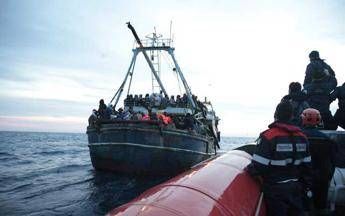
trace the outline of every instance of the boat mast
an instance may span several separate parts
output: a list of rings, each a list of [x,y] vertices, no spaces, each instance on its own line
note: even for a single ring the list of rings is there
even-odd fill
[[[140,51],[143,53],[143,54],[153,74],[165,96],[169,96],[168,95],[162,83],[158,74],[157,74],[155,69],[149,57],[146,52],[146,50],[158,50],[160,49],[155,49],[155,47],[144,47],[141,42],[140,38],[138,36],[133,26],[132,26],[129,21],[127,24],[128,27],[132,32],[139,46],[139,48],[134,49]]]
[[[146,52],[147,51],[167,51],[171,57],[174,63],[174,65],[178,75],[182,82],[189,101],[194,109],[196,108],[196,105],[192,95],[191,90],[180,68],[174,55],[174,48],[170,46],[171,42],[171,38],[169,39],[162,39],[158,40],[158,36],[154,33],[152,37],[148,37],[151,43],[149,46],[143,46],[143,45],[135,30],[133,26],[128,22],[127,24],[129,29],[131,30],[134,36],[139,47],[133,49],[133,56],[127,73],[123,82],[111,100],[111,102],[116,98],[114,105],[115,108],[123,91],[129,75],[133,75],[134,68],[137,56],[139,52],[142,52],[150,68],[153,75],[154,75],[155,79],[159,85],[160,88],[163,92],[165,96],[169,96],[168,95],[161,81],[158,73],[159,71],[159,67],[157,68],[157,72],[152,62]]]

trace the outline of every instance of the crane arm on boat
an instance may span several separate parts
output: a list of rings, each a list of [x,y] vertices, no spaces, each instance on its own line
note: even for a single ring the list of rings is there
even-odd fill
[[[143,54],[150,68],[158,83],[165,96],[169,96],[168,95],[157,73],[156,72],[154,67],[151,61],[144,48],[145,48],[142,44],[139,37],[138,36],[134,28],[130,23],[131,22],[127,22],[127,25],[129,29],[130,29],[134,36],[137,42],[141,49],[140,50]]]

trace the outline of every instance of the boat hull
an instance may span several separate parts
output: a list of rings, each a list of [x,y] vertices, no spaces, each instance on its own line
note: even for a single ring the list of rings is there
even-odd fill
[[[115,123],[102,125],[100,129],[88,128],[88,132],[90,155],[92,163],[95,169],[114,171],[128,174],[149,175],[174,175],[188,169],[194,165],[214,155],[215,151],[207,138],[203,137],[183,131],[163,128],[156,124],[150,124],[138,122],[117,122]]]
[[[206,161],[179,175],[171,179],[148,190],[130,202],[118,207],[107,214],[108,216],[117,215],[181,215],[208,215],[212,216],[225,215],[233,216],[244,215],[249,215],[262,216],[266,215],[266,209],[263,200],[263,196],[260,190],[260,185],[243,170],[251,160],[251,156],[243,151],[233,150],[214,159]]]

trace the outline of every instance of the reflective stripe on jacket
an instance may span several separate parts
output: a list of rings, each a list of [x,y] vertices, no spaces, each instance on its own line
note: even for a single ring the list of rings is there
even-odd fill
[[[274,184],[291,179],[297,179],[308,186],[311,186],[311,157],[309,151],[309,145],[306,137],[298,127],[284,123],[275,122],[270,125],[268,130],[264,131],[260,136],[258,140],[256,152],[253,154],[252,163],[248,166],[248,170],[251,175],[258,175],[262,176],[265,184]]]

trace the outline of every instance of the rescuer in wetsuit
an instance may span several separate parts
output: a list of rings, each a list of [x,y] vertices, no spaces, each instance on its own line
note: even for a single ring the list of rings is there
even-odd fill
[[[345,129],[345,84],[344,82],[342,86],[335,87],[337,88],[331,93],[330,98],[331,101],[338,99],[338,108],[334,116],[334,118],[338,126],[343,127],[341,128]]]
[[[323,129],[328,130],[336,130],[337,128],[337,124],[330,110],[331,97],[329,93],[329,91],[323,84],[323,83],[316,82],[312,82],[308,88],[307,93],[307,101],[311,108],[317,109],[320,113],[323,121]]]
[[[300,91],[302,90],[302,85],[298,82],[291,82],[289,85],[289,94],[284,96],[281,101],[288,101],[292,104],[293,110],[293,116],[291,120],[291,123],[297,126],[301,126],[302,124],[300,115],[301,115],[303,111],[307,108],[309,108],[309,104],[307,102],[307,96],[304,92]]]
[[[308,90],[309,86],[312,84],[313,80],[315,80],[323,85],[324,88],[328,89],[328,93],[329,93],[336,88],[337,84],[337,80],[335,76],[335,73],[331,67],[320,58],[319,53],[318,51],[312,51],[309,55],[310,62],[307,66],[305,74],[305,77],[303,85],[304,89]]]
[[[293,108],[289,102],[285,101],[277,105],[274,117],[275,121],[269,125],[269,129],[261,133],[257,143],[257,147],[251,162],[246,168],[249,174],[262,180],[262,187],[267,207],[268,215],[275,215],[279,216],[290,215],[304,215],[303,201],[304,193],[311,195],[311,158],[309,152],[308,140],[301,130],[301,129],[289,123],[292,117]]]
[[[337,124],[332,115],[329,108],[331,102],[330,93],[334,90],[337,85],[337,81],[333,69],[320,58],[318,51],[313,51],[309,54],[310,62],[307,67],[303,86],[306,92],[308,97],[307,102],[309,103],[310,107],[319,110],[323,120],[324,125],[324,129],[329,130],[337,130]]]
[[[327,137],[324,133],[320,132],[317,128],[321,121],[321,116],[319,111],[315,109],[309,108],[304,110],[301,116],[302,120],[303,127],[303,132],[307,135],[309,143],[311,158],[312,158],[313,178],[313,184],[312,188],[313,196],[313,202],[316,215],[324,215],[328,213],[327,206],[327,199],[329,183],[333,175],[334,167],[335,143]]]

